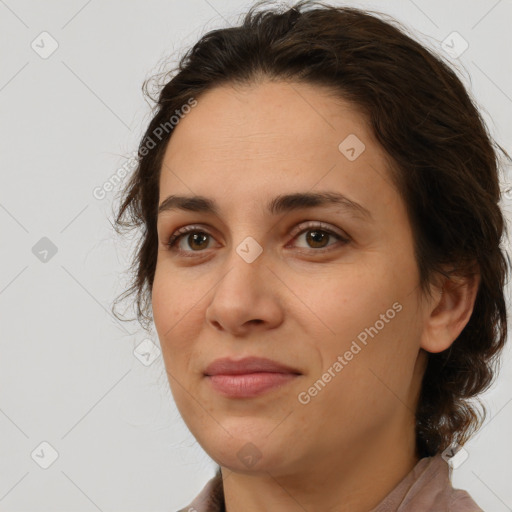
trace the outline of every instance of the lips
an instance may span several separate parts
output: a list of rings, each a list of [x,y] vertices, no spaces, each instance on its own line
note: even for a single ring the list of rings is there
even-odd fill
[[[219,375],[239,375],[255,373],[277,373],[301,375],[300,371],[287,365],[266,358],[252,357],[247,357],[239,360],[235,360],[230,358],[221,358],[214,361],[205,369],[204,373],[206,376]]]
[[[230,399],[251,399],[280,388],[296,379],[301,373],[296,369],[266,358],[248,357],[238,360],[227,358],[217,359],[207,367],[204,373],[206,382],[210,385],[213,390],[221,395]]]

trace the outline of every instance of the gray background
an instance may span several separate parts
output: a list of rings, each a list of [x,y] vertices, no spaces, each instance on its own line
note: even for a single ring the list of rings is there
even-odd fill
[[[149,108],[140,91],[143,80],[156,72],[166,57],[173,66],[178,56],[208,30],[234,24],[251,2],[222,0],[46,1],[0,0],[0,107],[1,111],[0,266],[0,511],[173,511],[187,504],[214,473],[215,464],[197,444],[179,416],[172,399],[161,357],[136,357],[133,350],[148,337],[135,323],[120,323],[110,315],[110,303],[124,288],[133,241],[117,239],[109,223],[116,189],[100,201],[93,196],[94,187],[101,187],[133,153],[149,119]],[[391,14],[410,28],[419,40],[442,52],[441,42],[456,30],[470,46],[454,63],[479,104],[492,135],[511,153],[512,75],[511,0],[463,1],[402,0],[385,2],[346,2],[342,4],[375,8]],[[469,458],[452,473],[454,486],[467,489],[486,512],[512,511],[511,471],[512,381],[511,349],[507,346],[500,375],[494,387],[482,397],[490,412],[485,425],[466,447]],[[45,59],[31,47],[33,40],[42,52],[51,49],[49,36],[39,36],[45,30],[59,44],[56,51]],[[511,193],[507,193],[503,203],[509,217]],[[52,449],[58,457],[46,470],[40,466],[51,462]],[[508,189],[508,174],[502,185]]]

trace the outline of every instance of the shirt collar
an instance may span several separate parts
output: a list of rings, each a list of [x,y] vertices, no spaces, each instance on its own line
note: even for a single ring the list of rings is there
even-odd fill
[[[430,457],[421,458],[414,467],[380,503],[369,512],[428,512],[432,510],[449,510],[453,512],[483,512],[466,491],[459,489],[454,489],[451,484],[451,467],[440,454]],[[198,495],[189,506],[178,512],[225,512],[225,506],[220,466],[214,477],[210,479]]]

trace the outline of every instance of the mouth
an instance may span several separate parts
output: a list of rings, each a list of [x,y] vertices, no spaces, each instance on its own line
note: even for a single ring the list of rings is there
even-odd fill
[[[221,374],[226,375],[238,375],[252,373],[268,372],[275,373],[287,373],[302,374],[299,370],[273,360],[265,358],[251,356],[237,360],[227,357],[218,359],[214,361],[205,369],[204,374],[208,376]]]
[[[224,396],[232,398],[248,398],[257,396],[283,386],[300,376],[301,372],[284,364],[264,358],[248,357],[237,361],[229,358],[218,359],[206,368],[204,375],[214,390]]]
[[[236,398],[248,398],[258,396],[264,393],[282,386],[291,381],[299,376],[298,374],[286,373],[258,372],[260,373],[255,373],[232,375],[225,375],[219,374],[206,377],[214,390],[227,397]]]

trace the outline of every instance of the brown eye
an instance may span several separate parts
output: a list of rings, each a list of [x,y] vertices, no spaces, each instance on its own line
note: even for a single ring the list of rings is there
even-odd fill
[[[200,249],[205,247],[205,241],[209,235],[201,232],[198,232],[194,233],[190,233],[186,239],[188,244],[189,244],[189,247],[194,248],[195,244],[198,244],[196,248],[200,250]]]
[[[321,248],[325,247],[325,243],[332,235],[322,230],[309,230],[304,233],[310,234],[306,238],[307,244],[313,244],[312,247],[317,248]]]
[[[305,234],[305,240],[307,245],[304,249],[317,249],[317,252],[322,252],[322,248],[328,250],[329,245],[328,242],[333,238],[340,243],[344,244],[349,242],[349,239],[330,229],[325,228],[323,224],[320,225],[316,223],[311,223],[306,225],[306,229],[302,229],[294,239],[295,241]],[[329,244],[333,246],[337,244]],[[299,228],[303,226],[299,226]]]
[[[197,230],[193,228],[187,229],[188,228],[183,228],[170,237],[167,244],[173,251],[176,245],[185,235],[189,235],[185,239],[189,247],[193,249],[195,253],[196,252],[207,247],[208,243],[205,243],[209,234],[203,231]],[[182,251],[182,249],[177,249],[178,253]]]
[[[297,229],[304,228],[296,234],[293,240],[299,239],[302,235],[306,234],[305,238],[307,247],[298,247],[302,252],[306,251],[311,253],[329,251],[329,246],[343,245],[349,243],[350,239],[330,229],[326,228],[324,224],[312,222],[300,225]],[[170,250],[184,256],[191,257],[198,253],[204,252],[208,247],[208,238],[213,236],[198,226],[191,225],[183,227],[171,235],[166,244]],[[186,242],[187,248],[183,248],[179,247],[182,237]],[[333,238],[339,243],[327,243]]]

